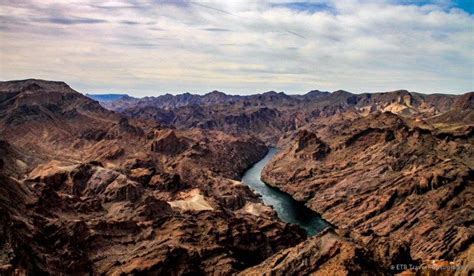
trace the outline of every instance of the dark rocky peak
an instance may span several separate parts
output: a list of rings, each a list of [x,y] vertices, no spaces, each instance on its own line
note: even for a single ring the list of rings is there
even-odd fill
[[[0,103],[6,104],[7,106],[11,106],[13,103],[9,100],[16,98],[22,97],[23,99],[27,98],[36,97],[39,101],[44,101],[49,97],[45,97],[44,94],[51,92],[72,95],[70,94],[78,93],[72,89],[66,84],[62,82],[47,81],[34,79],[29,79],[25,80],[21,80],[9,81],[0,82]]]
[[[204,104],[209,103],[214,103],[212,104],[218,103],[216,104],[225,103],[239,96],[228,95],[222,92],[215,90],[213,91],[208,93],[201,97],[202,100]]]
[[[303,98],[308,99],[316,99],[324,97],[330,95],[330,93],[326,91],[314,90],[312,90],[307,93],[303,95]]]
[[[8,99],[15,97],[18,104],[45,104],[49,105],[54,104],[68,105],[73,104],[78,101],[82,103],[89,103],[94,106],[95,101],[72,89],[70,86],[63,82],[38,80],[34,79],[27,79],[29,80],[12,81],[0,82],[0,88],[1,94],[7,94],[11,96]]]
[[[103,132],[97,132],[91,133],[90,131],[92,125],[97,129],[101,129],[105,130],[109,128],[111,123],[118,119],[118,115],[103,108],[98,102],[72,89],[66,84],[62,82],[58,82],[38,80],[26,80],[22,81],[16,81],[4,82],[0,84],[0,90],[5,91],[11,91],[0,93],[0,132],[11,139],[17,139],[25,142],[33,135],[41,135],[45,129],[50,139],[44,140],[51,141],[57,139],[63,141],[80,137],[85,136],[93,140],[99,139],[103,136]],[[20,127],[29,134],[8,131],[13,127]]]
[[[224,93],[216,90],[213,90],[213,91],[206,94],[203,96],[216,97],[224,97],[228,95]]]
[[[198,95],[191,94],[186,92],[186,93],[175,95],[170,94],[166,94],[155,97],[154,96],[141,98],[135,101],[131,101],[131,105],[127,105],[130,107],[136,106],[141,108],[149,106],[160,108],[175,108],[185,106],[191,104],[196,104],[200,103],[202,96]],[[126,109],[121,109],[124,110]]]
[[[349,105],[356,105],[358,101],[358,99],[357,95],[355,95],[347,91],[343,90],[339,90],[332,92],[330,95],[330,99],[331,99],[333,103],[341,103]]]
[[[338,90],[331,93],[336,96],[348,96],[353,95],[353,94],[347,91],[343,90]]]
[[[306,95],[311,94],[316,94],[325,93],[329,93],[325,91],[321,91],[316,89],[317,90],[312,90],[306,93]]]
[[[263,95],[275,95],[279,94],[275,91],[271,90],[272,91],[268,91],[261,94]]]
[[[187,93],[181,94],[174,96],[174,98],[169,101],[170,105],[173,105],[177,107],[189,105],[202,105],[217,104],[221,104],[226,103],[239,96],[228,95],[222,92],[218,91],[213,91],[204,95],[200,95]]]
[[[32,92],[51,91],[58,92],[71,93],[76,92],[70,86],[63,82],[59,81],[50,81],[35,79],[25,79],[27,80],[22,80],[8,81],[0,82],[0,92],[15,92],[19,93],[24,92]]]
[[[294,99],[289,95],[288,95],[283,92],[268,91],[258,95],[258,99],[265,101],[291,100]],[[252,97],[251,95],[250,97]]]

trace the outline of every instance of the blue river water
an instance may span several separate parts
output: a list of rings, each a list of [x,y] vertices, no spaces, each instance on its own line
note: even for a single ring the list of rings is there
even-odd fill
[[[261,180],[261,174],[264,167],[273,157],[279,150],[275,148],[270,148],[268,154],[260,161],[246,171],[242,179],[242,182],[252,188],[257,193],[261,195],[263,202],[267,205],[271,205],[277,213],[280,219],[288,223],[298,224],[302,228],[305,230],[308,236],[312,236],[329,226],[318,214],[307,207],[302,203],[295,200],[289,195],[275,188],[269,186]]]

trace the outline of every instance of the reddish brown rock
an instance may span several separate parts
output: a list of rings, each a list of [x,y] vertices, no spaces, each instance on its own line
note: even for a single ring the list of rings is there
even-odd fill
[[[369,252],[358,245],[343,238],[342,238],[331,230],[326,230],[321,233],[301,243],[294,247],[280,251],[260,264],[243,271],[238,275],[370,275],[366,272],[370,271],[371,275],[383,274],[389,272],[381,267],[372,258]]]
[[[128,118],[101,108],[98,103],[76,92],[64,83],[35,80],[0,82],[0,161],[0,273],[61,274],[235,274],[253,266],[247,273],[345,274],[385,273],[392,264],[412,262],[411,258],[456,260],[464,264],[471,264],[472,226],[469,220],[471,209],[473,153],[469,96],[423,95],[406,91],[355,95],[345,91],[331,93],[315,91],[301,97],[272,92],[246,97],[228,96],[216,91],[205,96],[182,95],[137,101],[138,110],[133,107],[125,113],[141,119]],[[245,170],[264,156],[268,148],[259,139],[274,144],[282,137],[280,145],[293,140],[264,172],[267,181],[303,201],[339,228],[338,233],[327,232],[304,242],[305,236],[301,229],[281,222],[248,187],[238,181]],[[146,106],[148,100],[156,102],[158,107]],[[380,111],[399,113],[401,117]]]
[[[157,97],[147,97],[142,99],[126,98],[110,102],[101,102],[107,108],[124,113],[131,117],[157,121],[161,124],[175,127],[179,129],[188,129],[197,127],[205,129],[219,130],[232,134],[247,134],[255,136],[269,144],[275,144],[288,132],[292,132],[322,118],[337,116],[347,112],[353,112],[359,116],[388,111],[409,118],[425,119],[455,110],[452,115],[456,116],[457,109],[468,106],[471,93],[460,95],[435,94],[429,95],[401,90],[386,92],[355,94],[341,90],[330,93],[315,90],[303,95],[288,95],[282,92],[278,93],[271,91],[265,93],[245,96],[227,95],[219,92],[220,97],[215,97],[213,93],[202,95],[183,94],[179,95],[165,95]],[[474,123],[474,117],[469,116],[470,123]],[[461,118],[468,113],[464,113],[456,117]]]
[[[318,212],[327,220],[341,229],[347,229],[358,244],[372,250],[374,255],[380,256],[379,263],[386,267],[400,256],[410,254],[415,259],[427,260],[432,259],[447,259],[452,260],[463,253],[471,244],[474,231],[467,214],[473,212],[469,202],[474,189],[472,162],[473,162],[474,150],[472,137],[459,137],[448,143],[429,130],[411,127],[393,114],[382,114],[353,120],[350,124],[332,125],[333,132],[340,132],[337,137],[325,133],[324,129],[315,130],[334,149],[323,159],[302,159],[295,157],[295,151],[302,144],[302,140],[295,141],[275,157],[262,173],[265,181],[292,195],[297,199],[305,202],[309,207]],[[455,148],[462,149],[465,154],[457,154]],[[404,254],[397,253],[404,247]],[[313,150],[310,144],[308,150]]]
[[[330,147],[322,141],[313,133],[307,131],[307,130],[303,130],[298,133],[298,139],[297,137],[298,144],[295,150],[295,155],[297,155],[297,158],[304,159],[309,159],[318,160],[324,158],[330,151]]]
[[[262,201],[246,187],[236,183],[243,171],[263,157],[267,149],[262,142],[245,135],[236,137],[216,131],[155,129],[156,124],[125,118],[103,109],[95,102],[77,93],[65,84],[34,80],[0,83],[0,113],[7,115],[0,118],[0,134],[9,142],[0,142],[2,168],[0,178],[0,273],[59,274],[200,274],[232,274],[256,264],[280,250],[302,241],[306,236],[300,228],[283,223],[273,214],[258,216],[238,210],[248,202]],[[198,191],[198,197],[180,198],[191,191]],[[203,201],[213,208],[196,208]],[[153,139],[147,139],[145,132],[154,134]]]
[[[182,140],[178,138],[173,130],[168,130],[163,133],[160,133],[158,137],[152,142],[151,147],[151,151],[156,152],[168,154],[178,154],[182,152],[187,148],[187,143]]]

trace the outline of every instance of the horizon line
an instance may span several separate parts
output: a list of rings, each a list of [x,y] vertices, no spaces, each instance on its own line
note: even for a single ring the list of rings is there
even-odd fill
[[[35,81],[56,82],[64,83],[74,90],[84,95],[91,95],[95,96],[106,95],[122,95],[134,98],[158,97],[166,95],[178,96],[179,95],[188,94],[196,96],[204,96],[216,92],[222,93],[228,96],[246,96],[261,95],[269,93],[275,93],[280,94],[282,93],[289,96],[302,96],[312,92],[330,93],[341,92],[346,92],[355,95],[385,93],[404,92],[428,95],[437,95],[458,96],[474,92],[474,90],[468,91],[451,93],[441,92],[436,92],[432,93],[428,92],[411,91],[408,89],[392,89],[384,91],[375,91],[355,92],[343,89],[338,89],[333,91],[325,90],[313,89],[306,92],[299,92],[293,93],[282,91],[269,90],[261,92],[252,92],[248,94],[227,92],[217,89],[205,92],[191,92],[187,91],[183,92],[157,92],[156,94],[144,96],[136,96],[129,92],[83,92],[72,87],[67,81],[42,79],[40,78],[27,78],[23,79],[2,80],[1,82],[18,82],[31,80]]]

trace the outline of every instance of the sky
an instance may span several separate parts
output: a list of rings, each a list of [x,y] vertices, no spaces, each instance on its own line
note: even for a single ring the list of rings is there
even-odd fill
[[[130,1],[48,0],[0,0],[0,80],[35,78],[64,81],[82,93],[127,93],[134,96],[144,96],[188,92],[202,94],[215,90],[233,94],[253,94],[272,90],[299,94],[314,90],[332,91],[342,89],[356,93],[386,91],[401,89],[426,93],[447,93],[458,94],[474,90],[474,0],[457,1],[443,0],[373,0],[258,1],[240,1],[134,0]]]

